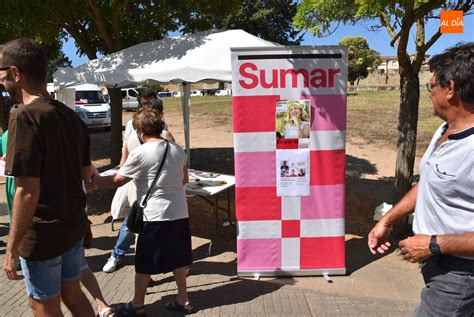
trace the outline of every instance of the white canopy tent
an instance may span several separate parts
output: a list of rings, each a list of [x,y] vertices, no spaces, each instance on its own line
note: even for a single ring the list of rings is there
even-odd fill
[[[62,86],[68,86],[83,83],[96,83],[119,88],[145,83],[154,84],[176,83],[181,85],[181,97],[185,137],[185,145],[189,163],[190,154],[189,125],[189,99],[191,87],[190,83],[207,82],[231,82],[231,47],[251,47],[276,46],[276,44],[263,40],[242,30],[220,31],[212,30],[198,33],[160,40],[142,43],[89,62],[74,68],[60,68],[54,75],[55,84]]]

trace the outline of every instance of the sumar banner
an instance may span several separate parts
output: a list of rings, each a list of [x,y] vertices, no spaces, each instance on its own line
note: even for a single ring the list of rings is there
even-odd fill
[[[290,46],[292,47],[232,48],[232,92],[234,141],[236,213],[238,225],[237,248],[237,270],[239,275],[304,275],[345,274],[345,242],[344,219],[345,179],[345,149],[347,92],[347,69],[348,57],[347,48],[338,46],[321,46],[309,47]],[[300,193],[306,185],[307,195]]]

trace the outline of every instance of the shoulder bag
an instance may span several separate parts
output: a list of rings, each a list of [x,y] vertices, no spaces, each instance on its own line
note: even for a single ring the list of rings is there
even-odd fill
[[[133,204],[129,215],[127,219],[126,225],[129,230],[135,233],[140,233],[143,228],[143,224],[144,208],[145,208],[150,195],[151,190],[156,183],[158,179],[164,164],[167,154],[169,146],[169,142],[167,140],[163,140],[166,142],[166,146],[164,154],[159,166],[157,173],[143,200],[141,204],[136,200]]]

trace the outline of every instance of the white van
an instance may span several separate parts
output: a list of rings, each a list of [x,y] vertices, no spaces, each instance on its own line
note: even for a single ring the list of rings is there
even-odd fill
[[[214,94],[217,96],[231,96],[232,94],[231,90],[229,89],[225,89],[223,90],[219,90]]]
[[[121,89],[122,99],[122,109],[125,110],[130,110],[137,109],[138,107],[138,102],[137,98],[139,93],[136,89],[132,88],[124,88],[126,89]]]
[[[98,86],[93,84],[84,84],[71,87],[71,88],[75,89],[75,111],[86,124],[89,128],[103,128],[110,129],[111,125],[111,113],[110,106],[107,102],[102,92]]]

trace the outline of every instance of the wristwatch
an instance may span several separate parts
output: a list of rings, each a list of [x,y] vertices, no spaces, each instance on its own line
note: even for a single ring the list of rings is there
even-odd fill
[[[430,251],[432,255],[436,255],[441,254],[441,250],[439,245],[437,242],[437,235],[432,235],[430,240],[429,247],[429,251]]]

